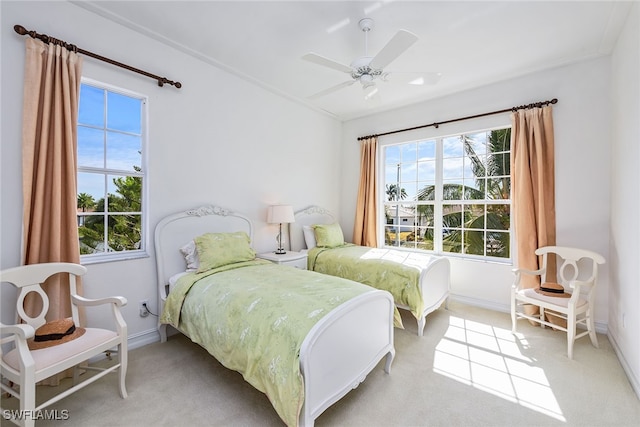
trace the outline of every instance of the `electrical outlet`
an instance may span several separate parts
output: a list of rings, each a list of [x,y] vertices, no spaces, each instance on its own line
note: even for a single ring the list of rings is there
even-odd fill
[[[149,301],[147,300],[141,300],[139,304],[139,315],[142,317],[147,317],[149,314],[149,312],[145,306],[145,304],[148,308]]]

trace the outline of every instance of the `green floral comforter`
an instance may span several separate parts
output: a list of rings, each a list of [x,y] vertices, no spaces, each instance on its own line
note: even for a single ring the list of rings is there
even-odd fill
[[[239,371],[250,384],[267,395],[278,414],[287,425],[296,426],[304,398],[303,378],[299,366],[299,352],[304,339],[314,324],[336,307],[355,296],[371,291],[370,287],[355,282],[275,264],[261,259],[229,265],[198,274],[192,273],[182,277],[168,296],[160,322],[170,324],[184,332],[195,342],[201,345],[227,368]]]
[[[318,272],[349,279],[380,289],[388,291],[392,294],[395,302],[409,307],[411,312],[417,319],[421,319],[424,308],[424,301],[419,285],[421,271],[430,261],[431,256],[402,251],[378,248],[373,248],[349,244],[332,248],[316,247],[309,250],[308,257],[308,269]]]

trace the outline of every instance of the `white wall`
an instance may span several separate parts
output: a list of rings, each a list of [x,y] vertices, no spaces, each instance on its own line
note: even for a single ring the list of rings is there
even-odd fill
[[[85,295],[90,296],[124,295],[130,301],[124,312],[131,337],[138,340],[155,339],[155,317],[139,318],[137,306],[140,300],[149,299],[155,309],[157,296],[152,232],[156,223],[165,215],[207,203],[214,203],[247,214],[254,222],[254,247],[260,252],[276,249],[277,226],[265,224],[267,205],[277,202],[303,207],[316,202],[338,212],[339,175],[331,172],[339,162],[340,122],[267,91],[219,69],[66,2],[13,2],[1,1],[1,108],[1,176],[0,269],[19,265],[22,205],[21,186],[21,115],[24,61],[24,37],[12,31],[15,24],[74,43],[82,48],[183,83],[182,89],[166,86],[160,89],[155,80],[85,57],[83,76],[107,83],[149,96],[149,147],[148,151],[149,197],[149,258],[91,265],[85,281]],[[12,293],[2,286],[2,322],[12,322],[14,317],[11,307]],[[103,322],[102,314],[93,319],[99,323]]]
[[[342,223],[347,230],[352,230],[359,170],[353,166],[359,160],[359,147],[357,137],[504,109],[533,102],[556,98],[560,101],[553,107],[555,136],[556,178],[557,244],[582,247],[599,252],[608,259],[609,223],[610,151],[610,81],[609,58],[602,58],[506,81],[384,113],[353,120],[344,124],[342,149],[344,181],[341,204]],[[452,257],[452,293],[459,299],[478,305],[507,311],[512,280],[511,265],[465,260]],[[478,130],[510,123],[509,113],[487,117],[383,137],[378,140],[381,145],[401,141],[472,130]],[[606,264],[602,270],[595,316],[599,329],[605,332],[608,315],[609,268]]]
[[[640,182],[638,165],[640,164],[640,120],[640,6],[634,3],[612,57],[612,128],[611,149],[612,153],[611,180],[611,229],[610,252],[611,280],[608,326],[610,339],[616,347],[620,360],[628,375],[638,395],[640,396],[640,313],[638,309],[640,301],[640,228],[638,220],[640,209]]]

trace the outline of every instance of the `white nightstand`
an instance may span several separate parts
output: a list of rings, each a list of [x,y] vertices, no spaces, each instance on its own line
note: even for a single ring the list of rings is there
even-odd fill
[[[272,262],[278,264],[290,266],[297,268],[307,270],[307,252],[300,252],[288,251],[284,254],[275,254],[274,252],[262,253],[257,255],[258,258],[264,259]]]

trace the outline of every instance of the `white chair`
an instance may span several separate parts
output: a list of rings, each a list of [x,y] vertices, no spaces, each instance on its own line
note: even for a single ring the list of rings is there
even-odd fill
[[[126,398],[125,380],[127,365],[127,327],[119,308],[126,304],[126,299],[122,297],[114,297],[98,299],[88,299],[76,294],[76,277],[84,275],[87,270],[84,266],[71,263],[44,263],[16,267],[0,272],[0,281],[10,283],[18,288],[17,309],[18,323],[14,325],[0,324],[1,340],[0,356],[1,360],[2,390],[19,399],[20,408],[19,416],[11,420],[18,425],[33,426],[35,416],[39,411],[113,371],[119,370],[119,391],[122,398]],[[78,332],[84,331],[83,335],[71,340],[43,348],[30,350],[28,340],[34,337],[38,328],[47,324],[43,331],[52,324],[44,320],[49,307],[49,299],[40,285],[49,277],[58,273],[68,274],[71,295],[72,319],[75,326],[79,326],[78,306],[90,307],[109,303],[115,321],[114,330],[91,328],[80,328]],[[36,384],[46,378],[74,367],[73,386],[36,407]],[[99,368],[82,363],[105,352],[117,352],[118,362],[109,368]],[[42,299],[42,310],[37,316],[31,317],[26,314],[24,308],[24,297],[31,292],[36,292]],[[100,372],[78,383],[80,370],[95,370]],[[14,347],[10,351],[2,353],[7,346]],[[50,334],[46,339],[59,338]]]
[[[516,334],[516,321],[521,318],[540,323],[541,327],[549,326],[567,333],[568,353],[569,360],[573,358],[573,345],[575,340],[588,334],[594,347],[598,347],[593,314],[595,299],[595,292],[598,274],[598,264],[605,264],[605,259],[600,255],[591,251],[573,248],[553,246],[539,248],[535,251],[536,255],[542,256],[542,267],[536,271],[514,269],[515,277],[511,292],[511,303],[512,333]],[[540,289],[522,287],[522,278],[526,275],[539,276],[540,282],[545,289],[552,288],[559,288],[558,284],[564,288],[564,295],[551,292],[542,293]],[[545,282],[548,258],[556,255],[557,263],[557,284]],[[549,322],[545,317],[545,310],[553,311],[553,316],[566,320],[566,327]],[[539,314],[529,314],[525,312],[524,306],[528,304],[539,307]],[[586,330],[576,335],[576,325],[584,326]]]

